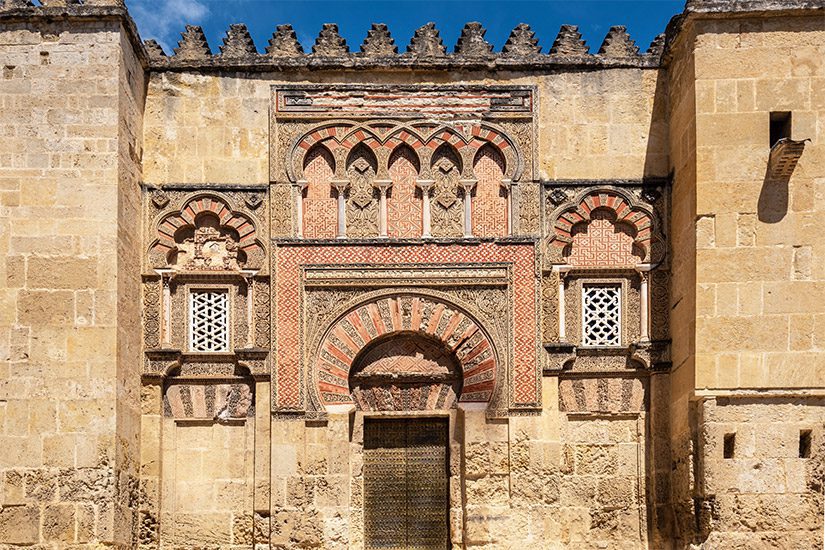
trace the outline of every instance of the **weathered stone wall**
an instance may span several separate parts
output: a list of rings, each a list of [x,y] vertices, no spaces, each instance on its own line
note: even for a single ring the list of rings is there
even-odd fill
[[[4,67],[0,88],[2,141],[0,145],[2,193],[0,247],[4,277],[0,339],[3,356],[0,397],[4,419],[0,441],[0,541],[14,545],[53,544],[62,547],[96,541],[123,548],[130,548],[134,526],[133,509],[137,500],[138,430],[137,392],[141,360],[138,299],[139,187],[143,71],[119,19],[49,21],[35,18],[24,22],[3,20],[0,53]]]
[[[695,528],[697,540],[729,547],[774,544],[811,548],[817,543],[810,531],[822,530],[818,499],[802,480],[783,476],[801,476],[804,462],[788,466],[795,457],[799,426],[776,425],[779,409],[804,410],[796,422],[822,424],[816,405],[806,406],[810,389],[821,386],[822,357],[819,325],[823,288],[821,177],[823,170],[822,122],[825,118],[821,91],[825,54],[825,23],[821,16],[777,16],[769,18],[728,20],[715,17],[687,21],[674,48],[671,73],[671,151],[675,170],[672,244],[674,251],[674,358],[672,418],[675,465],[673,481],[676,516],[681,521],[680,540]],[[792,112],[792,140],[811,139],[791,178],[776,178],[770,169],[770,112]],[[722,424],[727,422],[730,433],[745,431],[742,459],[719,460]],[[749,396],[747,389],[782,390],[783,397]],[[794,511],[783,518],[771,516],[770,506],[785,507]],[[701,396],[717,396],[717,408],[710,409]],[[772,532],[754,538],[741,534],[745,530]],[[688,522],[691,492],[695,514],[692,527]],[[739,492],[741,496],[720,498],[718,492]],[[720,398],[735,395],[723,407]]]
[[[669,141],[671,166],[674,174],[672,185],[672,208],[670,232],[670,248],[672,252],[671,311],[671,357],[673,365],[670,375],[670,396],[669,411],[671,447],[673,466],[670,476],[671,495],[668,503],[674,514],[674,537],[683,545],[691,540],[694,529],[692,493],[692,448],[694,440],[688,416],[690,399],[694,391],[696,286],[695,231],[696,124],[695,119],[694,60],[690,48],[693,41],[692,33],[683,33],[672,47],[672,56],[680,61],[671,61],[669,72]]]
[[[355,79],[360,83],[395,84],[447,84],[459,79],[465,84],[481,83],[538,85],[538,130],[536,155],[539,177],[557,179],[627,179],[667,175],[665,100],[659,70],[653,69],[617,68],[603,71],[562,72],[554,75],[495,75],[476,72],[451,74],[440,72],[418,74],[355,73],[318,71],[290,79],[292,75],[257,73],[230,73],[210,74],[163,72],[150,74],[145,119],[145,139],[144,180],[149,183],[265,183],[269,181],[269,114],[272,85],[306,81],[344,84]]]
[[[806,397],[790,395],[773,397],[720,397],[703,399],[697,407],[701,429],[698,457],[701,478],[699,485],[703,501],[702,513],[697,524],[701,538],[707,546],[738,549],[788,547],[793,548],[820,548],[822,543],[822,435],[824,401],[822,397]]]

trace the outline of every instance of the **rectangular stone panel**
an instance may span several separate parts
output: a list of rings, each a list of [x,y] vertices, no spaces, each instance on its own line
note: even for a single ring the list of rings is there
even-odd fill
[[[275,115],[327,116],[344,113],[348,116],[413,117],[417,118],[423,116],[446,118],[495,115],[533,115],[533,90],[528,87],[489,86],[485,87],[465,86],[398,86],[364,85],[326,85],[322,86],[281,86],[273,90]]]

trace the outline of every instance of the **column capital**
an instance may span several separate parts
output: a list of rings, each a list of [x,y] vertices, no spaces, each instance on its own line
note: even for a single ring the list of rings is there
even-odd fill
[[[637,272],[642,273],[646,273],[651,271],[654,267],[654,265],[649,263],[639,263],[641,264],[637,264],[634,268]]]
[[[572,270],[573,266],[566,264],[558,264],[552,266],[552,271],[556,272],[562,277],[564,277]]]
[[[435,180],[429,179],[418,179],[415,183],[416,186],[420,188],[422,192],[427,193],[432,187],[435,183]]]
[[[478,183],[478,179],[460,179],[459,184],[466,192],[470,192],[476,185]]]
[[[512,187],[516,185],[516,183],[511,179],[507,178],[503,178],[500,182],[500,186],[505,189],[509,191]]]
[[[378,189],[383,193],[385,193],[391,188],[393,184],[392,180],[377,179],[373,181],[373,186]]]
[[[349,188],[350,184],[350,180],[346,179],[335,179],[330,182],[331,186],[335,188],[339,194],[343,193]]]
[[[303,191],[308,186],[309,182],[308,180],[300,179],[302,180],[297,180],[293,185],[299,189],[299,191]]]

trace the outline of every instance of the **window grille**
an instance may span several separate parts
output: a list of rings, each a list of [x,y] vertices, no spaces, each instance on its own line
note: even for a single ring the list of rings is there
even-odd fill
[[[228,293],[224,291],[192,291],[190,295],[189,311],[190,315],[190,350],[198,352],[224,352],[229,351],[229,312]]]
[[[582,344],[586,346],[621,346],[621,287],[617,285],[585,285],[583,289],[582,314],[583,339]]]

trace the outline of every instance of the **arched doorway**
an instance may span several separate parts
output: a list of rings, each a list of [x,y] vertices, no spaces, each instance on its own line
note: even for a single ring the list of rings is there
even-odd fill
[[[404,331],[387,335],[366,346],[353,362],[349,377],[351,396],[358,410],[389,413],[387,415],[365,416],[363,450],[364,528],[365,548],[442,549],[449,548],[449,418],[426,416],[426,411],[440,411],[456,408],[461,392],[462,380],[460,362],[453,352],[441,340],[425,334]],[[413,416],[398,413],[416,411]]]

